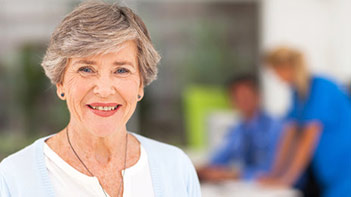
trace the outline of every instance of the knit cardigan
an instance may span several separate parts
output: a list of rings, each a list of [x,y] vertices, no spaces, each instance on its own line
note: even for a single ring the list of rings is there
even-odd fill
[[[140,142],[145,149],[148,155],[148,159],[155,197],[201,197],[200,186],[196,172],[189,158],[179,148],[156,141],[133,133],[133,134]],[[47,136],[37,140],[32,144],[4,159],[0,164],[0,197],[7,197],[13,196],[18,197],[54,197],[56,194],[52,183],[49,177],[48,171],[45,162],[45,158],[43,150],[45,140],[51,136]]]

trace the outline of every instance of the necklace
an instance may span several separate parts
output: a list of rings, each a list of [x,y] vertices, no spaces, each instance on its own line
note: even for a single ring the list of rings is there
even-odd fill
[[[78,155],[74,148],[73,147],[70,140],[68,130],[68,126],[66,129],[67,139],[70,146],[70,147],[77,158],[88,172],[91,175],[89,176],[95,177],[93,173],[91,172]],[[126,164],[127,150],[128,138],[128,134],[127,132],[126,137],[125,151],[124,156],[124,170],[122,176],[122,180],[119,186],[118,192],[118,196],[119,196],[121,189],[123,181],[124,173],[125,175]],[[105,197],[107,197],[107,194],[103,188],[100,182],[99,183],[99,184],[101,188],[104,193]]]

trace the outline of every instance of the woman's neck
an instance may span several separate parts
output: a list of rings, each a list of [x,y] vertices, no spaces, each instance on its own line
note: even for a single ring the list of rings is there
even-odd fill
[[[66,131],[72,146],[75,150],[77,152],[91,159],[95,159],[97,163],[102,165],[106,165],[110,162],[112,158],[120,158],[113,156],[120,155],[125,155],[124,152],[126,151],[127,139],[127,133],[126,129],[122,129],[108,136],[96,136],[91,132],[88,129],[80,127],[74,124],[69,124],[66,129]]]

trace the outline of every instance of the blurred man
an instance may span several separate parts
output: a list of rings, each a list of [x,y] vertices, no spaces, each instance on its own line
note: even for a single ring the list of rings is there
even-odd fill
[[[238,179],[252,180],[262,173],[269,171],[275,152],[276,147],[282,128],[282,122],[274,119],[262,111],[260,104],[260,94],[258,78],[255,75],[247,74],[231,79],[228,85],[229,95],[234,108],[239,111],[242,118],[237,125],[231,128],[228,132],[222,144],[212,157],[208,166],[199,169],[198,173],[201,180],[210,181],[218,181],[230,179]]]

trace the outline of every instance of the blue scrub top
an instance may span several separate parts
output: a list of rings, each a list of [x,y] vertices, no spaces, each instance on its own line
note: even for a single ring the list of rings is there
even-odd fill
[[[310,92],[306,99],[302,100],[298,98],[296,91],[294,91],[293,104],[288,117],[291,120],[295,121],[300,127],[317,120],[322,126],[322,130],[321,137],[318,144],[312,159],[312,167],[316,176],[322,187],[323,196],[351,196],[351,105],[346,93],[341,87],[331,81],[321,77],[312,77],[311,80]]]

